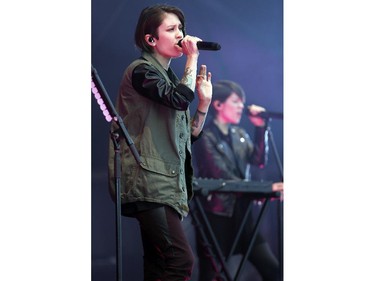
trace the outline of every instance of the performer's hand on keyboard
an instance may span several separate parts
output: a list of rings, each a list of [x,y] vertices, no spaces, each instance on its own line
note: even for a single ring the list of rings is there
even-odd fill
[[[283,182],[275,182],[277,183],[273,183],[272,186],[272,191],[283,191]]]
[[[283,182],[276,182],[272,184],[272,191],[276,191],[275,192],[279,191],[281,194],[280,193],[280,198],[279,198],[282,202],[283,200],[283,193],[284,189],[283,186]]]

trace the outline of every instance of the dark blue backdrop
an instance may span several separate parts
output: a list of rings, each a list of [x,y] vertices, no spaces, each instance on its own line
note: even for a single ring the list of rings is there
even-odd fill
[[[247,104],[254,103],[265,107],[271,111],[283,112],[283,0],[217,0],[213,1],[181,0],[179,1],[161,1],[181,7],[185,14],[188,34],[200,37],[204,40],[218,42],[223,47],[219,52],[201,51],[198,64],[206,64],[213,75],[213,82],[220,79],[234,80],[242,85],[247,95]],[[121,77],[125,68],[131,61],[140,55],[134,44],[133,37],[134,29],[140,12],[145,6],[160,3],[157,1],[92,0],[92,62],[113,102],[115,101]],[[109,197],[107,190],[107,151],[109,132],[109,124],[105,120],[96,102],[92,98],[92,266],[93,270],[92,281],[115,280],[115,250],[115,206]],[[123,270],[125,280],[134,281],[142,280],[142,248],[137,225],[133,220],[123,218],[123,253],[124,257]],[[272,120],[270,124],[275,143],[275,149],[271,146],[268,166],[263,170],[258,172],[263,179],[278,181],[281,177],[275,158],[275,151],[283,159],[283,120]],[[277,204],[273,201],[261,228],[274,250],[278,254],[277,214]],[[171,66],[180,78],[183,72],[184,58],[172,61]],[[188,236],[192,238],[192,243],[194,247],[194,231],[188,218],[184,222]],[[252,128],[245,116],[240,123],[252,134]],[[254,274],[254,281],[257,277],[250,265],[247,274]],[[196,281],[196,270],[192,279]],[[193,102],[192,109],[197,105]]]

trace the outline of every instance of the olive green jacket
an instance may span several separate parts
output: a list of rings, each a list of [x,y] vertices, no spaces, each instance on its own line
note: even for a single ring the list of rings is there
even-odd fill
[[[121,84],[119,95],[115,105],[119,116],[123,117],[123,122],[140,156],[141,166],[137,163],[125,139],[121,137],[119,142],[121,157],[121,204],[141,201],[165,204],[171,206],[182,216],[187,216],[189,210],[188,201],[193,197],[192,182],[193,173],[191,159],[191,134],[189,106],[194,97],[194,92],[180,82],[170,68],[167,73],[151,54],[142,53],[143,59],[136,60],[126,68]],[[114,144],[110,138],[108,165],[110,194],[115,200],[116,180],[114,172],[115,164],[115,155]],[[111,131],[119,131],[117,122],[113,121]]]

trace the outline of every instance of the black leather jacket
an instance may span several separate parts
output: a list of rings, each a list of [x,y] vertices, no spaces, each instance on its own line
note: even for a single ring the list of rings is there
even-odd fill
[[[266,165],[268,152],[268,141],[266,127],[256,127],[254,134],[254,143],[251,139],[247,132],[243,129],[237,126],[230,126],[228,136],[231,143],[226,142],[223,135],[212,120],[205,126],[203,136],[193,145],[193,151],[195,162],[195,167],[194,172],[196,177],[220,179],[251,180],[250,165],[256,165],[261,167]],[[218,215],[228,216],[232,216],[234,206],[236,199],[235,194],[223,194],[217,193],[206,197],[205,209]]]

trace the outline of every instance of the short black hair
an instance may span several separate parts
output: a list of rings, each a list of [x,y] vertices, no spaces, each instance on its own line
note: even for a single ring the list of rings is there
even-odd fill
[[[213,84],[213,88],[212,103],[216,100],[220,102],[225,102],[228,97],[233,93],[237,94],[243,101],[244,103],[246,98],[245,93],[242,87],[237,83],[233,81],[229,80],[220,80]],[[210,106],[209,114],[214,116],[216,115],[216,111],[214,107]]]
[[[172,13],[176,15],[179,19],[182,25],[182,31],[185,37],[185,19],[184,14],[181,9],[177,7],[169,5],[163,4],[158,4],[153,6],[149,6],[143,9],[139,17],[134,36],[137,47],[143,51],[152,52],[152,47],[146,42],[144,38],[146,34],[150,34],[157,39],[158,39],[157,29],[161,24],[163,20],[166,13]]]

